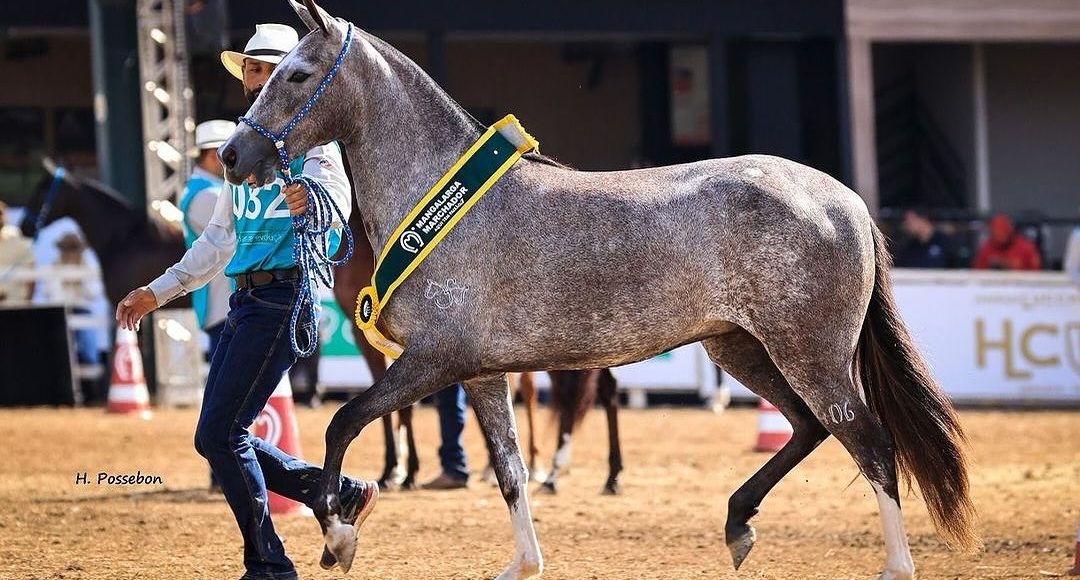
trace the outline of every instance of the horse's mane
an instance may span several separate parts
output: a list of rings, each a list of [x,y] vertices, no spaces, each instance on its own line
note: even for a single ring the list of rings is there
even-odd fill
[[[116,190],[106,184],[88,177],[76,177],[69,174],[64,179],[71,179],[71,184],[80,192],[97,197],[112,209],[122,212],[132,219],[131,224],[134,232],[145,232],[155,238],[166,239],[175,237],[178,228],[165,220],[154,212],[145,211],[136,205]]]
[[[88,193],[95,194],[118,207],[126,212],[139,213],[133,203],[116,190],[105,184],[92,178],[84,177],[66,176],[65,178],[70,177],[74,186],[80,190]]]

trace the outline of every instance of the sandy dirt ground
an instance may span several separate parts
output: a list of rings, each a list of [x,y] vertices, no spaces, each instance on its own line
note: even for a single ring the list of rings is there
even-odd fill
[[[598,495],[606,473],[607,448],[603,414],[588,417],[575,446],[572,470],[558,496],[532,494],[533,511],[546,565],[544,578],[869,579],[879,571],[885,557],[874,496],[846,453],[832,438],[774,489],[755,520],[759,542],[740,572],[733,571],[722,533],[728,497],[768,456],[749,451],[755,441],[755,411],[743,408],[720,415],[689,408],[622,412],[625,460],[623,496]],[[205,491],[208,470],[191,445],[196,410],[159,410],[151,421],[107,416],[99,409],[65,410],[0,410],[0,580],[236,579],[243,573],[241,539],[224,500]],[[920,499],[907,497],[904,507],[913,555],[921,578],[1039,578],[1061,573],[1071,565],[1074,532],[1080,512],[1080,412],[1010,412],[964,411],[961,416],[973,443],[973,487],[986,548],[973,556],[950,552],[936,536]],[[322,546],[317,523],[308,516],[279,517],[274,522],[303,579],[360,578],[493,578],[507,563],[513,549],[507,511],[496,489],[475,480],[467,491],[386,493],[362,531],[353,572],[323,571],[316,565]],[[381,431],[369,428],[353,445],[346,459],[346,473],[374,479],[381,470]],[[322,436],[334,407],[298,411],[304,456],[321,464]],[[417,417],[423,480],[437,473],[437,422],[432,409],[421,409]],[[101,471],[118,474],[141,472],[162,477],[163,486],[75,485],[75,475],[87,471],[92,482]],[[465,439],[474,473],[482,469],[485,455],[479,430],[471,416]],[[544,462],[549,461],[554,441],[553,426],[544,410],[540,424]]]

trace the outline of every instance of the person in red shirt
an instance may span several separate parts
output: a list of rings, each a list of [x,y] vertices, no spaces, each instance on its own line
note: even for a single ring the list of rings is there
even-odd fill
[[[1028,270],[1039,270],[1041,266],[1041,258],[1038,250],[1034,244],[1022,234],[1017,232],[1012,222],[1007,216],[998,214],[989,221],[990,237],[980,247],[972,263],[973,269]]]

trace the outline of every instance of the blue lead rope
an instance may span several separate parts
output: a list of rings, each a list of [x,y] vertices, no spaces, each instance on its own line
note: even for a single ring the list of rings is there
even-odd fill
[[[333,286],[333,268],[342,265],[351,258],[354,248],[352,233],[343,212],[320,181],[304,174],[292,175],[289,168],[290,159],[285,146],[286,138],[322,94],[340,67],[351,45],[353,27],[350,23],[342,48],[334,63],[306,103],[280,133],[275,134],[248,117],[240,117],[239,121],[248,125],[271,141],[277,150],[281,172],[287,185],[299,183],[307,190],[307,209],[304,214],[292,216],[293,240],[293,258],[301,273],[301,285],[292,309],[290,324],[290,339],[292,348],[297,357],[307,357],[315,352],[319,339],[319,316],[320,298],[315,285],[319,283],[328,288]],[[333,260],[330,251],[329,233],[336,218],[341,223],[346,244],[346,254],[339,260]],[[300,317],[306,309],[309,315],[307,345],[299,345],[297,329]]]

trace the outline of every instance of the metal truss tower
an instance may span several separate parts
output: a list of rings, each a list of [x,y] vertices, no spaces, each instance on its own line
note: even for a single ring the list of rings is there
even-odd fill
[[[168,220],[174,208],[168,206],[177,201],[192,168],[192,159],[189,154],[193,147],[194,119],[192,92],[189,80],[189,56],[185,32],[185,0],[137,0],[137,17],[143,136],[145,164],[147,205],[163,214]]]

